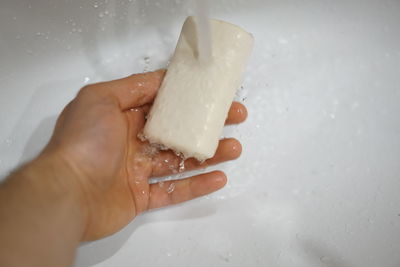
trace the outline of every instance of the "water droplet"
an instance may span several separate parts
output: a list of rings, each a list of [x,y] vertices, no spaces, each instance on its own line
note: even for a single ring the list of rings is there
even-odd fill
[[[224,255],[220,255],[220,259],[221,259],[226,262],[230,262],[230,258],[234,255],[230,252],[229,252]]]
[[[90,81],[91,80],[90,77],[85,77],[84,80],[84,84],[88,84]]]
[[[180,162],[179,165],[179,172],[183,172],[185,169],[185,158],[182,157]]]
[[[164,187],[164,182],[162,181],[158,183],[159,187],[162,188]]]
[[[145,195],[145,191],[143,190],[141,191],[142,195]]]
[[[324,263],[331,261],[330,260],[330,258],[326,256],[322,256],[321,258],[320,256],[320,261]]]
[[[167,191],[168,194],[171,194],[175,189],[175,183],[171,183],[168,188]]]
[[[284,38],[279,38],[278,42],[281,44],[285,45],[288,44],[288,40]]]
[[[11,139],[7,139],[6,138],[5,143],[9,146],[13,144],[13,140]]]
[[[145,142],[146,140],[146,138],[143,132],[139,132],[137,136],[140,141]],[[136,108],[135,109],[131,109],[131,111],[137,112],[140,110]]]
[[[354,110],[358,108],[359,106],[359,102],[355,101],[354,103],[353,101],[351,108]]]
[[[301,234],[299,233],[298,232],[295,236],[297,240],[302,240],[303,238]]]
[[[104,17],[104,13],[100,12],[98,15],[99,18],[103,18]]]

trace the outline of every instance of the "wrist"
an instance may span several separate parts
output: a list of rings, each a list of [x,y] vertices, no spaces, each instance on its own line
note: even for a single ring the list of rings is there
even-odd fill
[[[85,213],[82,197],[72,172],[64,162],[56,155],[44,153],[40,156],[11,175],[0,187],[0,238],[3,247],[0,251],[0,266],[60,266],[72,265],[76,249],[84,234],[86,222]]]
[[[79,181],[76,177],[75,173],[63,158],[56,153],[50,152],[45,152],[22,168],[15,176],[16,183],[22,183],[24,187],[28,188],[41,204],[43,208],[47,207],[51,210],[58,210],[68,217],[68,222],[66,222],[70,228],[71,234],[79,238],[79,242],[84,234],[87,217],[86,207],[83,193]]]

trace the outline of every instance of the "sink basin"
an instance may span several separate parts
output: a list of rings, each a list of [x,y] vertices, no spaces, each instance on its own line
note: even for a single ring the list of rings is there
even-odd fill
[[[243,27],[255,36],[256,44],[243,86],[238,92],[236,98],[246,104],[249,110],[249,119],[244,124],[227,128],[223,136],[234,136],[242,141],[244,149],[241,159],[215,167],[226,172],[230,180],[224,189],[214,194],[182,205],[146,213],[140,216],[119,233],[100,241],[82,244],[78,251],[76,266],[305,266],[353,267],[400,266],[400,86],[400,2],[392,0],[372,1],[304,1],[218,0],[210,5],[212,17],[228,21]],[[165,67],[173,51],[184,19],[194,11],[189,1],[153,1],[117,0],[79,1],[57,0],[18,1],[4,0],[0,9],[0,171],[2,180],[15,167],[31,159],[43,148],[50,136],[57,116],[63,108],[85,84],[122,77],[131,74]]]

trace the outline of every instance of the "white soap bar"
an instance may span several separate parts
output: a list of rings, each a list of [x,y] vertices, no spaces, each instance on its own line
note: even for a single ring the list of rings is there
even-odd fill
[[[253,36],[240,28],[229,23],[217,20],[210,20],[212,51],[212,59],[208,62],[200,62],[198,52],[196,23],[194,17],[189,17],[185,22],[173,57],[150,112],[143,133],[146,139],[154,144],[158,144],[182,154],[185,158],[194,157],[200,161],[214,157],[227,115],[236,91],[241,85],[247,62],[253,46]]]

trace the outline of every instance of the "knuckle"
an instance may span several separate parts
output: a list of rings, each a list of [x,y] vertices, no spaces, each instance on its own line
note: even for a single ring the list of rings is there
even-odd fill
[[[78,95],[78,96],[80,95],[84,95],[93,93],[95,91],[96,87],[95,85],[87,85],[83,87],[82,87],[79,92]]]

